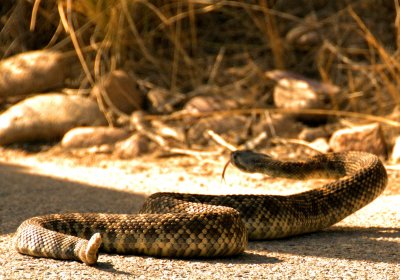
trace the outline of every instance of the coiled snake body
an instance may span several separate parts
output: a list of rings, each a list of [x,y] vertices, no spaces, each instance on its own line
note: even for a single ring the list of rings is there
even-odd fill
[[[336,180],[319,188],[288,196],[268,195],[211,195],[168,193],[156,193],[149,197],[138,214],[109,214],[91,213],[55,214],[31,218],[23,222],[18,229],[14,239],[15,247],[20,253],[34,256],[78,260],[90,265],[97,263],[98,251],[169,257],[206,257],[229,256],[241,253],[245,250],[248,239],[275,239],[315,231],[328,227],[361,208],[376,198],[384,189],[387,183],[387,174],[382,162],[374,155],[360,152],[334,153],[315,156],[306,161],[286,162],[275,160],[265,155],[248,151],[237,151],[232,153],[230,162],[241,170],[248,172],[260,172],[276,177],[284,177],[297,179],[320,178],[331,178]]]

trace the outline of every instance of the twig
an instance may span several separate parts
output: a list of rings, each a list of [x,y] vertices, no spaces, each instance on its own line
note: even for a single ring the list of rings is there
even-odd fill
[[[222,61],[225,53],[225,47],[222,47],[219,51],[214,64],[213,65],[210,73],[209,76],[207,84],[213,84],[215,80],[215,78],[218,72]]]
[[[144,116],[138,113],[133,115],[131,119],[131,123],[132,123],[137,132],[145,136],[158,145],[163,151],[171,153],[180,154],[191,156],[193,156],[200,160],[203,156],[204,157],[220,154],[222,152],[220,151],[208,152],[200,151],[189,149],[170,147],[167,141],[161,136],[156,134],[151,131],[151,125],[145,121]]]
[[[231,151],[233,151],[237,150],[237,147],[229,143],[219,135],[213,131],[211,130],[207,130],[206,132],[211,138],[214,141],[218,144],[227,149]]]
[[[244,149],[253,149],[257,146],[264,140],[268,138],[267,132],[263,131],[255,137],[247,141],[246,142],[243,146],[246,148]]]
[[[71,41],[76,51],[76,53],[78,57],[83,69],[87,77],[87,78],[92,86],[95,84],[92,76],[86,61],[79,43],[78,38],[73,27],[72,20],[72,2],[73,1],[69,0],[67,2],[67,9],[68,19],[65,13],[65,11],[60,1],[58,5],[58,9],[60,16],[60,20],[62,21],[65,31],[70,35],[71,39]]]
[[[181,154],[191,156],[193,156],[200,160],[204,157],[214,156],[220,154],[221,154],[222,150],[212,151],[199,151],[191,149],[174,148],[172,147],[173,148],[169,148],[165,151],[172,153]]]
[[[276,135],[276,131],[275,128],[272,123],[273,123],[271,116],[272,115],[268,112],[265,112],[266,122],[270,130],[273,137],[277,136]]]

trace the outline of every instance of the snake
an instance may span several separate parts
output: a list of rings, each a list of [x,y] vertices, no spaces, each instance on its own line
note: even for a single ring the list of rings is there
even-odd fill
[[[368,204],[381,194],[385,188],[388,180],[386,170],[381,160],[375,155],[364,152],[349,152],[321,154],[302,160],[291,161],[275,159],[268,155],[248,150],[233,151],[223,173],[229,163],[245,172],[254,173],[262,173],[272,177],[280,177],[301,180],[316,178],[333,179],[320,187],[290,195],[242,194],[219,195],[161,192],[150,195],[145,201],[139,213],[129,214],[89,213],[61,213],[44,215],[30,218],[21,223],[14,236],[14,246],[19,253],[31,256],[80,261],[88,265],[96,265],[100,252],[174,258],[203,258],[235,256],[245,251],[249,240],[263,240],[283,238],[318,231],[333,225]]]

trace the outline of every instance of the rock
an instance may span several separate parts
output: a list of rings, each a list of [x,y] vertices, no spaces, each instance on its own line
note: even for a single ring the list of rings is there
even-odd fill
[[[180,94],[176,94],[166,89],[162,88],[152,88],[147,94],[147,98],[149,101],[149,111],[153,113],[164,113],[164,114],[173,112],[174,110],[174,106],[173,106],[177,97],[175,96],[178,95],[179,100],[184,97]]]
[[[148,138],[140,134],[135,134],[130,137],[124,140],[119,142],[115,145],[115,149],[114,153],[121,158],[125,159],[134,158],[145,154],[150,152],[152,147],[151,143]]]
[[[393,124],[389,124],[382,123],[381,126],[387,147],[393,147],[397,144],[398,138],[400,134],[400,106],[396,105],[393,109],[391,113],[388,115],[384,117],[389,121],[393,121]]]
[[[398,136],[395,141],[395,143],[392,152],[391,157],[390,159],[391,163],[396,164],[400,162],[400,136]]]
[[[99,83],[94,86],[91,94],[94,96],[100,96],[107,107],[113,106],[119,111],[124,113],[129,114],[136,110],[142,110],[144,101],[144,96],[139,89],[137,84],[134,78],[125,72],[121,70],[117,70],[106,75],[101,79]]]
[[[120,128],[110,127],[78,127],[72,129],[65,134],[61,142],[61,145],[66,148],[81,148],[95,146],[99,146],[105,144],[113,144],[126,138],[129,137],[129,132],[125,130]]]
[[[209,136],[204,133],[208,130],[211,130],[218,134],[222,135],[225,139],[233,143],[237,143],[239,140],[239,138],[245,136],[244,131],[246,126],[247,120],[244,116],[231,116],[228,118],[224,116],[217,116],[211,119],[208,118],[200,120],[189,128],[187,135],[189,142],[200,145],[204,145],[208,143]]]
[[[91,146],[86,149],[83,149],[85,153],[92,154],[112,154],[114,150],[114,145],[112,144],[103,144],[101,145]]]
[[[328,142],[326,138],[317,138],[309,144],[312,148],[322,153],[327,153],[330,149],[329,143]]]
[[[189,100],[184,106],[184,110],[195,113],[200,112],[207,112],[223,110],[234,109],[239,107],[239,103],[234,99],[222,96],[215,95],[217,96],[197,96]]]
[[[313,141],[319,138],[328,138],[328,137],[330,134],[330,132],[323,126],[313,128],[307,127],[302,130],[298,136],[299,139],[310,142],[311,141]]]
[[[331,97],[339,92],[339,88],[333,85],[319,82],[288,71],[275,70],[266,72],[265,74],[268,78],[277,82],[273,93],[274,103],[277,108],[300,111],[307,109],[330,109]],[[305,121],[314,121],[318,123],[326,121],[326,116],[318,116],[310,114],[295,114],[298,119]]]
[[[168,90],[161,88],[153,88],[149,91],[147,95],[149,102],[150,111],[156,113],[168,113],[172,112],[177,105],[190,98],[186,105],[184,109],[193,112],[208,111],[210,111],[210,104],[214,104],[220,102],[222,99],[217,96],[221,95],[222,91],[220,87],[212,85],[201,85],[196,88],[192,91],[185,94],[178,92],[172,92]],[[216,109],[211,109],[212,111],[221,110],[218,108]],[[196,107],[200,106],[200,108]]]
[[[356,126],[351,128],[341,129],[334,132],[329,142],[330,147],[334,152],[355,151],[363,151],[372,153],[383,157],[387,156],[386,144],[383,136],[381,126],[376,123],[372,123],[374,124]]]
[[[395,141],[390,158],[390,162],[393,164],[397,164],[400,163],[400,136],[398,136],[395,140]]]
[[[52,89],[61,87],[64,85],[64,81],[68,75],[68,63],[70,63],[69,59],[64,59],[62,53],[46,50],[44,51],[35,51],[19,54],[0,61],[0,98],[10,97],[14,96],[30,94],[36,92],[41,92]]]
[[[42,141],[48,141],[60,139],[66,132],[75,127],[80,126],[86,126],[105,125],[106,121],[103,115],[98,108],[97,103],[90,99],[79,96],[70,96],[56,93],[39,95],[24,100],[11,107],[0,116],[0,145],[9,144],[19,142]]]
[[[253,135],[257,135],[261,133],[266,132],[269,138],[273,137],[288,138],[296,138],[299,133],[304,129],[304,124],[295,120],[292,116],[288,115],[269,115],[264,119],[260,120],[253,125],[252,132]]]
[[[150,125],[155,134],[159,135],[164,138],[171,138],[176,140],[182,143],[184,143],[186,138],[184,129],[180,124],[174,125],[176,126],[169,125],[163,122],[157,120],[153,120]]]

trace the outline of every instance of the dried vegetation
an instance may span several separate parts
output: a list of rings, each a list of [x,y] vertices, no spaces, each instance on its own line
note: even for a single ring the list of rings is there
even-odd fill
[[[237,115],[242,109],[263,108],[273,108],[273,81],[265,75],[266,71],[277,69],[288,70],[327,83],[337,85],[341,92],[331,96],[332,102],[331,107],[315,114],[347,114],[342,112],[352,112],[354,117],[359,113],[390,118],[396,115],[396,108],[400,101],[399,25],[400,5],[397,1],[372,0],[368,1],[329,1],[325,0],[301,1],[262,0],[256,1],[175,1],[79,0],[26,1],[18,0],[1,6],[0,56],[4,58],[29,50],[46,48],[61,51],[67,56],[75,56],[79,61],[73,75],[67,82],[68,87],[80,89],[80,94],[87,94],[91,88],[107,74],[118,69],[123,69],[135,78],[141,92],[146,95],[147,101],[142,109],[148,113],[168,115],[182,109],[194,96],[213,95],[219,98],[232,98],[240,103],[239,109],[231,113]],[[118,110],[106,98],[97,97],[98,104],[113,125],[121,125],[129,116]],[[150,120],[157,116],[145,116]],[[159,101],[160,92],[164,99]]]

